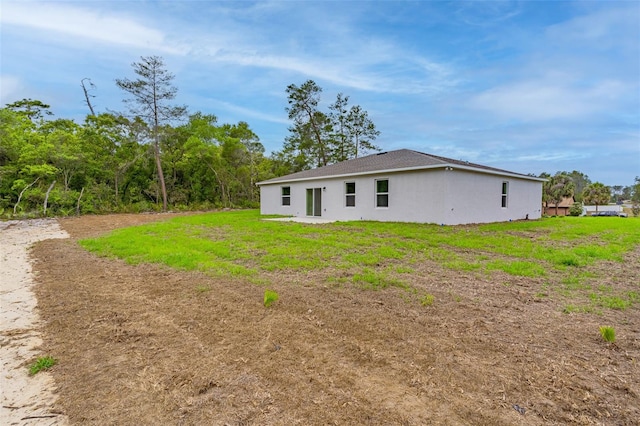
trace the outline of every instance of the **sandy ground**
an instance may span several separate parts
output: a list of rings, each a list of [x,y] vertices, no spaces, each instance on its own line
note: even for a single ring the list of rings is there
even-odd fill
[[[54,382],[49,372],[41,372],[34,376],[28,376],[28,365],[38,357],[44,355],[40,351],[41,343],[40,320],[36,306],[36,298],[32,290],[33,278],[29,256],[29,249],[33,243],[47,239],[69,238],[68,234],[60,229],[56,220],[29,220],[0,222],[0,361],[3,369],[0,378],[1,405],[0,410],[0,425],[62,425],[67,423],[66,417],[57,412],[52,408],[56,398]]]

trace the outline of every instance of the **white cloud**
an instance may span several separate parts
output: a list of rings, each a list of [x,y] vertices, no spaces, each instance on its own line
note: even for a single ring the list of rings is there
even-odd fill
[[[561,44],[587,43],[591,49],[625,48],[632,47],[637,53],[638,49],[638,38],[640,34],[639,16],[637,3],[631,2],[617,2],[613,7],[609,7],[587,14],[581,15],[569,20],[549,27],[546,32],[545,37]]]
[[[457,82],[446,65],[420,58],[409,58],[398,55],[379,62],[369,56],[342,56],[338,54],[331,57],[311,58],[293,53],[289,55],[275,55],[259,53],[255,48],[250,51],[212,49],[209,54],[210,60],[224,62],[235,65],[258,67],[298,73],[310,78],[325,81],[341,86],[371,92],[404,94],[433,93],[454,86]],[[417,76],[412,74],[416,67],[419,71]],[[397,68],[396,63],[403,63],[403,67]]]
[[[240,114],[245,117],[253,118],[269,122],[281,124],[290,124],[290,121],[285,118],[281,115],[276,116],[233,104],[228,102],[216,100],[207,99],[207,103],[212,106],[217,106],[228,111]]]
[[[607,109],[617,98],[625,93],[625,88],[622,83],[612,80],[605,80],[588,87],[583,87],[576,84],[565,84],[543,80],[533,80],[499,86],[483,92],[471,99],[470,106],[493,113],[503,118],[527,121],[533,121],[557,119],[583,119],[599,112],[605,113]]]
[[[566,120],[585,121],[619,114],[623,111],[637,111],[640,64],[638,59],[640,54],[638,15],[638,6],[628,7],[616,5],[612,7],[597,8],[574,18],[549,26],[537,39],[528,53],[513,63],[499,63],[500,68],[490,69],[496,75],[500,75],[502,80],[492,87],[482,90],[471,97],[469,106],[474,109],[488,112],[497,118],[527,122],[537,122],[551,120]]]
[[[242,14],[235,10],[231,16],[223,6],[214,6],[215,13],[222,16],[213,28],[191,28],[188,34],[193,47],[191,54],[197,55],[200,61],[274,70],[298,74],[318,81],[321,86],[325,82],[348,88],[379,93],[411,94],[434,93],[457,84],[449,65],[435,60],[424,54],[416,44],[408,48],[401,44],[401,39],[387,34],[361,30],[359,21],[370,13],[350,4],[346,7],[351,13],[336,13],[334,8],[310,4],[303,7],[292,7],[288,2],[277,2],[242,8]]]
[[[454,3],[458,6],[455,12],[456,17],[468,25],[483,27],[488,27],[501,24],[503,22],[515,17],[521,13],[521,6],[516,2],[500,0],[494,0],[490,1],[470,1]]]
[[[515,162],[529,162],[536,161],[543,162],[564,161],[584,159],[591,157],[591,154],[583,150],[582,152],[572,151],[553,151],[539,152],[532,154],[510,156],[509,159]]]
[[[147,27],[123,15],[102,13],[60,3],[18,2],[3,2],[0,20],[3,26],[17,26],[30,28],[38,30],[49,31],[68,36],[70,44],[76,44],[81,41],[92,40],[107,44],[152,49],[162,52],[177,54],[184,53],[184,49],[167,41],[163,33],[155,29]]]

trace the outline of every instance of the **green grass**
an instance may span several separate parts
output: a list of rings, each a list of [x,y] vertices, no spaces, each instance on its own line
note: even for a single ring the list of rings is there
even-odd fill
[[[279,297],[278,293],[272,290],[271,290],[266,289],[264,293],[263,303],[265,307],[269,307],[279,299]]]
[[[425,294],[420,298],[420,302],[422,306],[432,306],[435,300],[435,296],[434,296],[431,294]]]
[[[624,310],[628,308],[633,304],[634,300],[630,298],[622,296],[610,296],[594,293],[593,292],[589,294],[589,297],[592,301],[594,305],[599,306],[610,309],[617,310]]]
[[[39,357],[29,368],[29,374],[34,375],[41,371],[46,370],[52,367],[57,363],[56,359],[50,356],[46,356],[44,357]]]
[[[626,309],[639,301],[638,297],[610,288],[605,289],[598,286],[596,273],[590,267],[602,261],[622,262],[624,254],[640,245],[639,219],[631,218],[565,218],[454,227],[425,224],[370,222],[366,221],[313,225],[291,222],[264,221],[256,210],[246,210],[179,217],[162,222],[118,230],[98,238],[82,240],[79,244],[98,255],[121,258],[132,265],[143,262],[162,264],[176,269],[201,271],[215,277],[232,277],[262,285],[269,284],[267,273],[293,274],[320,271],[330,283],[349,283],[365,289],[377,290],[393,287],[408,289],[419,264],[434,262],[443,268],[475,274],[505,273],[515,277],[544,278],[548,284],[544,293],[568,298],[566,311],[609,309]]]
[[[614,343],[616,338],[615,334],[615,330],[613,327],[609,326],[601,326],[599,330],[602,337],[605,341]]]
[[[591,290],[591,285],[589,284],[590,278],[593,278],[593,274],[586,272],[568,275],[561,279],[562,289],[565,295],[571,294],[573,292],[583,290]]]
[[[600,313],[593,306],[589,305],[583,305],[579,306],[571,304],[568,304],[563,308],[562,312],[566,314],[575,313]]]
[[[352,282],[362,288],[374,290],[383,289],[391,286],[403,288],[408,288],[408,286],[399,279],[391,277],[383,271],[381,272],[366,267],[362,272],[357,273],[353,275]]]

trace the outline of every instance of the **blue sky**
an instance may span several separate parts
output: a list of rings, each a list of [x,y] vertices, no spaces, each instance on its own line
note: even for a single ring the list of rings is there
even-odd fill
[[[323,90],[323,110],[341,92],[367,111],[381,133],[376,143],[384,150],[407,148],[525,173],[578,170],[607,185],[631,185],[640,172],[640,2],[491,1],[487,2],[247,1],[53,1],[40,2],[0,0],[0,105],[31,97],[50,104],[56,117],[82,120],[88,112],[79,81],[88,77],[95,85],[93,104],[98,111],[123,110],[125,94],[115,86],[115,78],[134,78],[131,63],[143,56],[162,55],[178,86],[177,104],[187,105],[190,111],[217,115],[219,123],[248,122],[269,153],[281,149],[288,130],[286,87],[313,79]]]

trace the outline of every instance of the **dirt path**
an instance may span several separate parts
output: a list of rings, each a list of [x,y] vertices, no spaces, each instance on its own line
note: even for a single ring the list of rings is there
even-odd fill
[[[29,248],[35,242],[48,239],[69,238],[68,234],[60,229],[56,220],[29,220],[0,222],[0,361],[3,369],[0,378],[1,406],[0,411],[0,424],[7,425],[62,425],[67,423],[66,417],[52,410],[55,399],[55,384],[50,374],[43,371],[32,377],[28,375],[27,365],[41,354],[39,349],[41,344],[40,318],[36,309],[37,302],[33,290],[33,276],[29,259]]]

